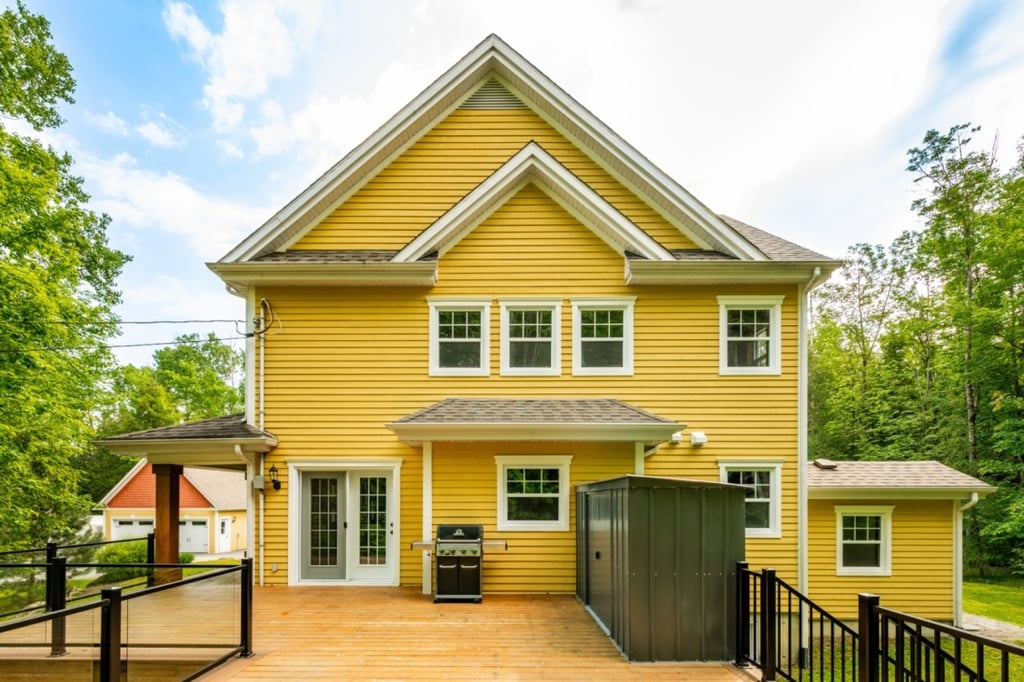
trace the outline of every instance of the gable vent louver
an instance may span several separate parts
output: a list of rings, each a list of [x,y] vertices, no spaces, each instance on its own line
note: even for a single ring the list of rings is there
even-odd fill
[[[495,79],[489,79],[458,108],[463,109],[527,109],[526,105],[522,101]]]

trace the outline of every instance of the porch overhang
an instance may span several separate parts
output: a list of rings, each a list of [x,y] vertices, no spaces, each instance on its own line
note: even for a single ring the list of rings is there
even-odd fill
[[[804,283],[832,272],[840,263],[835,261],[775,262],[726,260],[685,260],[663,261],[632,259],[627,261],[626,282],[633,285],[686,286],[733,284],[785,284]]]
[[[322,262],[280,262],[208,263],[207,267],[235,290],[243,292],[252,286],[330,286],[334,287],[363,286],[430,287],[437,282],[437,262],[432,260],[404,263],[382,262],[346,262],[342,263]]]
[[[593,442],[626,442],[643,443],[649,447],[670,441],[675,433],[685,428],[685,424],[653,414],[614,399],[582,399],[449,398],[386,425],[405,443],[417,447],[426,442],[494,442],[498,441]]]

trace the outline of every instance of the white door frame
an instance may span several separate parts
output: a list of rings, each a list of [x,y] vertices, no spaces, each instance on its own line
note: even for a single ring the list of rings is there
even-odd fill
[[[400,488],[402,458],[397,457],[375,458],[286,459],[288,470],[288,585],[344,585],[353,586],[380,585],[399,586],[400,566],[400,553],[397,539],[401,537],[400,526],[401,497]],[[394,532],[389,550],[394,558],[391,571],[386,580],[369,581],[356,579],[336,580],[310,580],[301,578],[301,535],[303,531],[301,474],[305,472],[356,472],[369,470],[389,472],[391,479],[389,508],[394,510]]]

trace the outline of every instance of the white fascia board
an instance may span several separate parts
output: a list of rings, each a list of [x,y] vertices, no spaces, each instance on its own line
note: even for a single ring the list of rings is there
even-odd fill
[[[433,251],[444,252],[515,194],[527,181],[534,180],[542,190],[621,253],[625,247],[647,258],[658,260],[675,260],[672,255],[566,168],[536,142],[530,142],[407,245],[394,257],[393,262],[414,262]]]
[[[477,423],[429,423],[425,424],[392,423],[385,425],[404,442],[411,445],[417,445],[427,442],[464,442],[527,441],[562,442],[634,442],[657,443],[669,441],[674,433],[685,428],[685,424],[614,424],[544,423],[485,424]]]
[[[732,260],[700,261],[672,260],[671,262],[631,260],[627,263],[627,283],[634,285],[685,285],[751,283],[806,283],[818,269],[832,271],[838,264],[834,262],[772,261],[736,261]]]
[[[972,493],[978,493],[979,497],[983,497],[997,489],[991,486],[976,488],[951,487],[919,488],[898,487],[886,488],[818,487],[808,487],[808,499],[819,499],[848,500],[856,499],[875,500],[923,500],[950,499],[954,500],[970,498]]]
[[[658,168],[610,128],[520,55],[502,42],[504,48],[496,59],[507,71],[498,71],[509,80],[520,80],[531,92],[525,92],[526,99],[540,99],[561,115],[576,124],[597,143],[606,148],[614,158],[646,182],[654,191],[662,194],[669,203],[705,230],[710,238],[700,245],[705,248],[723,247],[731,254],[747,260],[768,260],[764,254],[673,179]],[[599,157],[595,161],[618,180],[629,186],[636,186]],[[541,116],[560,132],[571,138],[577,137],[540,109]],[[652,205],[663,217],[674,223],[671,215],[666,215],[656,200]]]
[[[392,262],[384,263],[263,263],[259,262],[241,263],[211,263],[207,266],[223,280],[242,292],[252,286],[434,286],[437,278],[437,265],[434,260],[397,264]]]
[[[94,443],[116,454],[145,457],[153,464],[163,463],[184,464],[212,464],[216,462],[240,462],[234,446],[239,445],[244,453],[269,452],[277,446],[276,438],[254,436],[250,438],[183,439],[98,440]]]

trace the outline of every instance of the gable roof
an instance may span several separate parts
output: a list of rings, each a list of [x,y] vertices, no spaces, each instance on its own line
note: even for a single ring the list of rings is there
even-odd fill
[[[230,471],[192,467],[183,467],[182,475],[208,503],[211,508],[223,510],[231,510],[246,509],[246,496],[245,473],[238,471]],[[98,504],[108,505],[124,490],[133,479],[146,469],[149,463],[146,458],[141,458],[104,496]]]
[[[386,425],[404,441],[413,444],[429,441],[618,441],[659,443],[669,440],[672,434],[685,428],[684,424],[612,398],[447,398]]]
[[[809,498],[857,498],[904,497],[961,499],[977,493],[983,496],[997,489],[993,486],[936,461],[834,461],[820,459],[806,464],[808,494]]]
[[[807,280],[806,267],[797,275],[792,266],[797,262],[831,270],[839,263],[804,249],[805,258],[773,259],[760,245],[771,244],[762,233],[740,228],[710,210],[616,134],[498,37],[491,34],[392,118],[216,263],[207,266],[239,291],[252,284],[357,284],[430,286],[436,279],[436,263],[424,262],[423,257],[468,231],[521,185],[524,174],[529,174],[549,195],[617,249],[661,263],[680,260],[651,239],[577,179],[532,146],[520,152],[390,260],[276,259],[270,255],[286,250],[457,107],[497,99],[509,106],[518,103],[532,110],[704,250],[721,253],[740,262],[787,264],[788,281]],[[761,271],[747,268],[731,269],[727,281],[741,281]],[[662,283],[665,269],[655,272],[659,280],[644,279],[644,270],[632,276],[636,283]],[[721,265],[716,259],[708,259],[713,268]]]

